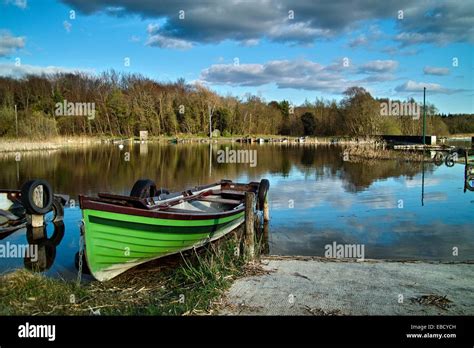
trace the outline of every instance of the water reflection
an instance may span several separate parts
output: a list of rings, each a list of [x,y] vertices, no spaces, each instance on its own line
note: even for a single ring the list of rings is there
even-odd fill
[[[41,153],[24,153],[20,162],[15,161],[15,155],[0,155],[0,188],[17,188],[28,179],[41,177],[49,181],[57,193],[69,194],[73,200],[81,193],[90,194],[105,191],[128,194],[135,180],[139,178],[152,178],[160,186],[175,190],[216,181],[225,178],[237,181],[258,181],[265,176],[271,183],[270,195],[271,221],[265,226],[263,249],[272,254],[324,256],[324,245],[334,242],[364,244],[367,258],[423,259],[460,261],[474,258],[474,223],[472,219],[474,196],[465,186],[466,170],[462,164],[436,166],[431,163],[416,163],[393,160],[350,162],[343,160],[343,148],[338,146],[317,146],[226,144],[195,144],[161,145],[150,143],[146,144],[126,145],[121,151],[117,146],[105,145]],[[51,223],[35,239],[33,232],[23,229],[6,236],[0,234],[0,243],[37,243],[46,257],[34,266],[49,275],[75,279],[74,256],[79,250],[79,225],[81,218],[80,211],[73,201],[71,207],[65,209],[64,225],[57,230]],[[257,165],[217,163],[217,151],[228,146],[232,149],[257,149]],[[0,272],[25,266],[32,267],[32,262],[4,259],[0,263]],[[453,247],[459,247],[459,256],[453,256]]]
[[[136,178],[147,177],[155,179],[162,186],[177,190],[186,186],[207,183],[225,178],[236,178],[242,176],[258,178],[268,173],[289,177],[291,172],[296,169],[306,176],[324,179],[329,175],[341,178],[346,184],[345,189],[350,192],[356,192],[366,189],[376,180],[400,176],[413,177],[422,170],[421,164],[395,161],[379,161],[375,164],[369,165],[362,163],[344,162],[342,158],[342,148],[337,146],[308,146],[260,145],[215,144],[211,147],[207,144],[171,145],[138,144],[134,146],[126,145],[122,151],[117,146],[107,145],[82,149],[70,149],[52,152],[32,153],[24,153],[18,163],[13,155],[2,155],[0,162],[2,166],[2,173],[0,177],[0,187],[18,187],[26,180],[39,177],[47,179],[55,188],[57,192],[76,196],[81,193],[94,193],[100,190],[119,192],[126,191],[132,186]],[[217,151],[228,146],[233,149],[251,148],[257,150],[258,158],[256,168],[246,164],[229,164],[217,162]],[[427,164],[426,171],[433,172],[433,165]]]
[[[52,236],[48,237],[47,229],[46,226],[42,227],[32,227],[28,225],[26,233],[26,237],[29,245],[35,248],[36,252],[34,256],[30,255],[24,257],[24,264],[26,268],[36,272],[43,272],[51,268],[56,258],[56,248],[60,243],[64,237],[65,227],[63,222],[56,222],[58,223],[53,223],[54,229]]]

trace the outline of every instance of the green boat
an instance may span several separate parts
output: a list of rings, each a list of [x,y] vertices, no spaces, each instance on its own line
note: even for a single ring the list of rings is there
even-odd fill
[[[153,181],[145,179],[136,182],[129,196],[101,193],[96,197],[79,196],[83,217],[83,229],[85,244],[85,259],[92,275],[99,281],[106,281],[140,264],[168,255],[199,247],[220,238],[236,228],[244,222],[245,202],[245,192],[253,192],[257,195],[256,204],[258,209],[262,210],[269,187],[269,181],[264,179],[260,182],[253,182],[246,184],[237,183],[227,180],[204,186],[200,186],[180,192],[171,193],[164,189],[157,189]]]

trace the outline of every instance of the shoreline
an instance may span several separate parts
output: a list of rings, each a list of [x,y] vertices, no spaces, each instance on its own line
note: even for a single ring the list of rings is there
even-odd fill
[[[253,143],[258,144],[257,139],[262,139],[266,143],[300,145],[341,145],[350,147],[363,146],[372,146],[385,149],[381,140],[376,137],[367,136],[363,137],[339,136],[319,136],[303,137],[276,135],[257,135],[248,136],[238,135],[230,137],[220,137],[210,138],[206,136],[192,135],[164,136],[157,136],[151,137],[145,142],[150,143],[173,143],[177,144],[196,143],[234,143],[243,140],[244,143]],[[20,138],[22,139],[8,138],[0,138],[0,153],[22,152],[52,150],[59,150],[64,148],[73,147],[90,146],[104,144],[132,144],[141,142],[138,138],[117,137],[109,136],[59,136],[54,138],[45,140]],[[454,135],[446,138],[456,141],[460,139],[460,135]]]
[[[150,267],[141,267],[115,280],[102,283],[94,281],[78,285],[74,282],[51,278],[22,269],[0,275],[0,287],[2,315],[152,315],[305,315],[328,316],[361,315],[474,315],[474,284],[468,280],[474,278],[474,261],[445,262],[439,261],[407,261],[399,260],[367,259],[362,262],[351,259],[330,259],[321,257],[293,256],[261,256],[259,260],[247,263],[240,257],[232,257],[233,244],[224,244],[224,252],[214,250],[205,252],[201,259],[207,262],[190,265],[187,261],[175,268],[170,269],[168,264]],[[210,254],[219,258],[208,263]]]
[[[16,139],[4,139],[0,138],[0,153],[28,152],[33,151],[45,151],[58,150],[66,148],[89,146],[104,144],[139,144],[140,140],[133,138],[101,137],[57,137],[55,138],[46,140]],[[334,137],[313,137],[309,138],[304,142],[299,142],[300,137],[291,137],[285,136],[274,135],[270,136],[252,136],[253,139],[263,138],[268,140],[272,143],[280,144],[317,145],[317,144],[324,145],[336,144],[343,145],[372,145],[376,143],[376,138],[366,138]],[[233,143],[238,142],[238,139],[248,139],[242,136],[211,138],[203,136],[185,136],[181,137],[169,136],[150,137],[145,143],[151,143],[166,144],[173,143],[177,144],[200,143]]]

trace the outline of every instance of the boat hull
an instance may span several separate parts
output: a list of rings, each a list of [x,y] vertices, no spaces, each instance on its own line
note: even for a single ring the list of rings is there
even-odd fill
[[[158,258],[201,246],[219,238],[238,227],[244,220],[244,212],[240,210],[228,216],[192,220],[160,218],[126,214],[92,209],[83,209],[84,226],[85,230],[86,258],[92,275],[100,281],[106,281],[138,265]]]

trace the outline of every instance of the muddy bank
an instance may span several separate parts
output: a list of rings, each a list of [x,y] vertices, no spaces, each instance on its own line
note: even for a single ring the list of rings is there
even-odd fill
[[[242,278],[236,281],[226,294],[225,303],[219,314],[228,315],[474,315],[474,264],[468,263],[395,262],[368,260],[361,262],[348,261],[344,262],[305,258],[264,258],[261,262],[265,273],[261,275]]]

